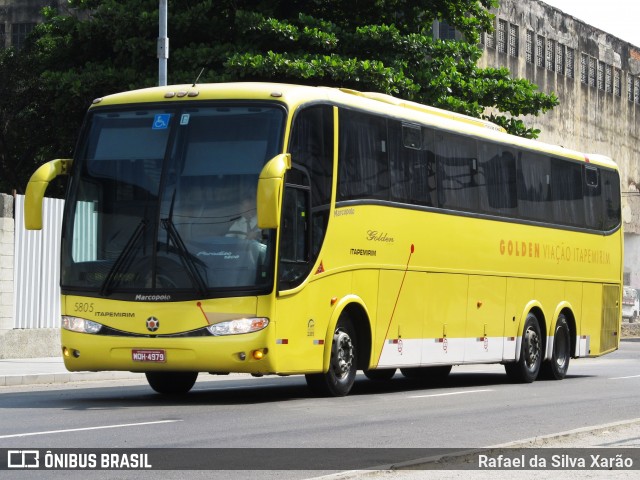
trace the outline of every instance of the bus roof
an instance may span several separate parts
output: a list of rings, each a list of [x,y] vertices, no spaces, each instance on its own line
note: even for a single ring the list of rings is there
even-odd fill
[[[386,94],[371,92],[364,92],[343,88],[319,87],[274,83],[248,82],[236,82],[238,83],[190,84],[164,86],[128,91],[107,96],[94,100],[93,106],[203,100],[236,99],[281,101],[292,108],[317,101],[325,101],[338,105],[361,109],[441,129],[473,136],[505,144],[617,169],[615,162],[607,156],[595,154],[586,154],[560,146],[523,138],[509,134],[501,127],[488,121],[401,99]]]

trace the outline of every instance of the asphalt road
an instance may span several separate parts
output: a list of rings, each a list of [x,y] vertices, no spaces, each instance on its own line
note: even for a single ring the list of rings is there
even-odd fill
[[[214,377],[202,376],[190,394],[182,398],[169,398],[153,393],[143,380],[7,387],[0,388],[0,449],[119,448],[137,449],[158,448],[235,448],[234,455],[248,448],[286,448],[295,457],[297,448],[333,449],[326,456],[351,448],[444,448],[457,449],[486,447],[565,431],[637,418],[640,411],[640,342],[623,342],[620,351],[600,358],[572,360],[567,378],[562,381],[538,381],[532,384],[510,384],[500,365],[455,367],[446,382],[438,385],[427,385],[405,379],[398,372],[392,381],[384,383],[373,382],[360,375],[351,396],[341,398],[315,398],[307,390],[303,376],[254,378],[247,376]],[[308,472],[288,471],[246,472],[236,478],[308,478],[336,471],[328,460],[327,470]],[[85,472],[84,478],[144,478],[145,472]],[[212,472],[189,472],[188,478],[212,478]],[[47,472],[46,478],[69,478],[69,472]],[[183,478],[175,472],[167,472],[162,478]],[[23,478],[34,472],[11,472]],[[216,478],[230,478],[218,471]],[[255,459],[247,459],[247,465],[254,465]]]

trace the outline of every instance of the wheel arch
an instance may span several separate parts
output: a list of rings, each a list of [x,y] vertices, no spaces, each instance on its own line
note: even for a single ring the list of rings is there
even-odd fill
[[[523,312],[518,330],[520,340],[522,337],[526,320],[529,314],[533,314],[537,319],[541,334],[543,338],[541,343],[544,350],[542,354],[544,359],[546,355],[547,333],[547,321],[541,304],[535,300],[527,304]],[[520,349],[519,346],[516,350],[516,355],[515,362],[519,361],[520,357]]]
[[[528,312],[534,314],[537,319],[539,324],[540,332],[543,338],[541,343],[544,350],[542,357],[545,358],[547,353],[548,324],[546,317],[542,308],[537,306],[534,307]]]
[[[358,363],[357,368],[361,370],[366,370],[369,366],[372,347],[372,335],[370,317],[368,310],[364,302],[360,297],[353,295],[349,295],[344,297],[337,302],[327,328],[323,360],[323,371],[328,371],[330,363],[332,341],[334,332],[339,321],[345,314],[350,318],[356,333],[356,339]]]
[[[564,305],[556,317],[556,320],[561,315],[563,315],[566,321],[567,325],[569,329],[570,341],[570,355],[572,358],[576,358],[576,353],[577,327],[575,315],[573,310],[569,304]],[[555,324],[554,326],[554,332],[555,330]]]

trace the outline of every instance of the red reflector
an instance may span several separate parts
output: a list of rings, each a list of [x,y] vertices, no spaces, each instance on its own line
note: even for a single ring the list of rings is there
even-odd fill
[[[288,344],[288,339],[277,339],[276,342],[276,344],[284,344],[284,345]]]

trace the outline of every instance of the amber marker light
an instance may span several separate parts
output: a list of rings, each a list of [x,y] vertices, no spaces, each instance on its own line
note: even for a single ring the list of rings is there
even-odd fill
[[[254,350],[253,353],[253,358],[256,360],[261,360],[264,356],[264,352],[261,350]]]

